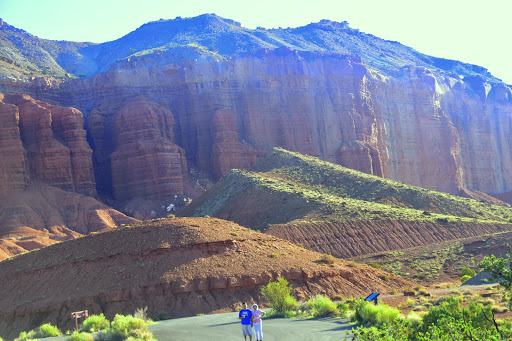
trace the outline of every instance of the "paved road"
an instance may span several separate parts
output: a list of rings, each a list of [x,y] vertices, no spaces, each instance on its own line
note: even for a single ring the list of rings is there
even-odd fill
[[[150,326],[149,329],[159,341],[189,341],[206,340],[210,341],[217,340],[243,340],[240,324],[237,313],[219,314],[175,319],[161,322],[157,324]],[[312,340],[326,341],[335,340],[351,339],[347,332],[351,330],[353,325],[349,323],[349,319],[335,319],[331,318],[311,319],[304,320],[297,319],[273,318],[263,320],[263,335],[265,341]]]

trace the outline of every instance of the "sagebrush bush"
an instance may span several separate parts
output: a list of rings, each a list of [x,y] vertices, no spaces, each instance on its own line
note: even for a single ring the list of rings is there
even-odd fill
[[[345,303],[343,302],[339,302],[336,307],[337,310],[340,316],[343,317],[347,316],[348,310],[349,310],[349,306]]]
[[[461,282],[463,283],[472,278],[471,276],[467,275],[463,275],[460,279]]]
[[[93,315],[89,316],[86,320],[85,319],[80,330],[84,332],[95,332],[103,330],[110,327],[110,323],[105,317],[103,313],[102,313],[98,315]]]
[[[32,330],[28,332],[24,331],[19,334],[18,338],[17,338],[13,341],[22,341],[35,340],[38,338],[35,336],[35,332],[36,331]]]
[[[321,295],[318,295],[308,301],[307,305],[310,310],[312,315],[316,317],[332,315],[336,312],[336,304],[332,302],[329,298]]]
[[[322,254],[321,257],[321,262],[328,264],[332,264],[334,263],[334,259],[332,255],[326,254]]]
[[[369,325],[382,325],[383,323],[390,324],[400,316],[400,312],[399,310],[383,304],[377,305],[372,304],[372,303],[359,300],[355,305],[354,319],[360,324]]]
[[[94,338],[89,333],[85,332],[79,332],[75,331],[65,340],[68,341],[94,341]]]
[[[291,288],[289,285],[287,280],[281,277],[276,282],[272,282],[267,285],[262,287],[262,294],[265,299],[271,304],[273,310],[277,313],[281,313],[288,310],[292,310],[297,308],[298,304],[295,298],[291,296]]]
[[[472,277],[474,277],[476,274],[476,272],[468,267],[461,269],[461,277],[466,275]]]
[[[35,333],[36,338],[54,337],[63,335],[62,334],[62,333],[57,326],[54,326],[49,323],[45,324],[44,324],[39,327],[39,331]]]
[[[23,341],[36,340],[41,338],[61,336],[62,332],[57,327],[48,323],[40,326],[37,331],[33,330],[26,332],[24,331],[19,334],[18,338],[15,339],[15,341]]]
[[[139,340],[153,340],[153,334],[148,331],[148,323],[142,319],[136,318],[130,315],[125,316],[123,315],[116,315],[111,323],[111,327],[103,331],[101,335],[102,339],[109,341]]]
[[[141,319],[145,321],[148,321],[149,319],[147,313],[148,308],[147,306],[144,308],[140,308],[136,309],[136,310],[133,315],[136,318]]]

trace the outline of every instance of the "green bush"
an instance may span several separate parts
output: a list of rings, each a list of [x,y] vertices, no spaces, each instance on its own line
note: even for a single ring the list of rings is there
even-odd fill
[[[36,338],[41,338],[52,337],[61,336],[62,334],[58,327],[52,325],[48,323],[40,326],[38,332],[36,332]]]
[[[18,337],[14,340],[16,341],[23,341],[36,340],[41,338],[61,336],[62,334],[58,327],[52,325],[48,323],[40,326],[37,331],[33,330],[26,332],[25,331],[20,333]]]
[[[295,298],[291,296],[291,288],[289,285],[287,280],[281,277],[276,282],[272,282],[262,288],[262,294],[265,299],[271,304],[273,310],[277,313],[282,313],[285,311],[294,309],[299,305]]]
[[[335,313],[337,308],[336,304],[332,302],[329,298],[321,295],[317,295],[317,296],[309,300],[307,304],[308,308],[311,310],[311,314],[316,317],[325,316],[331,315]]]
[[[37,338],[35,334],[36,334],[34,330],[32,330],[28,332],[24,331],[19,334],[18,338],[17,338],[13,341],[23,341],[36,340]]]
[[[94,341],[94,338],[89,333],[85,332],[79,332],[75,331],[65,340],[68,341]]]
[[[475,276],[476,274],[476,272],[468,267],[461,269],[461,277],[466,276],[466,275],[470,277],[470,278]]]
[[[108,341],[139,340],[153,340],[153,334],[148,331],[148,323],[142,319],[136,318],[130,315],[125,316],[123,315],[116,315],[114,319],[111,323],[111,327],[103,331],[102,332],[101,336],[104,340]]]
[[[364,300],[358,300],[355,305],[354,318],[358,323],[365,325],[380,325],[384,323],[389,324],[396,320],[400,315],[400,310],[382,304],[378,305],[374,305],[373,303],[362,301]]]
[[[471,279],[471,276],[467,275],[465,275],[460,278],[460,279],[462,283],[466,282],[467,280]]]
[[[347,315],[349,308],[349,307],[346,303],[342,302],[339,302],[336,307],[336,308],[338,312],[341,317],[345,317]]]
[[[105,317],[103,313],[99,314],[101,315],[93,315],[89,316],[86,320],[85,319],[80,330],[84,332],[96,332],[110,327],[110,323]]]

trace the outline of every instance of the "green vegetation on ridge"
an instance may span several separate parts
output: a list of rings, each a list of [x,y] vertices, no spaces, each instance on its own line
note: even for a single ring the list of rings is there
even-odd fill
[[[251,223],[253,228],[264,229],[270,225],[296,222],[381,220],[420,221],[444,224],[449,223],[468,222],[507,224],[512,217],[512,208],[488,204],[469,199],[407,185],[402,183],[366,174],[308,156],[278,148],[274,148],[273,152],[248,171],[234,170],[229,173],[203,197],[196,201],[183,213],[198,216],[216,216],[229,219],[243,212],[244,218]],[[243,207],[239,207],[241,202],[245,203]]]

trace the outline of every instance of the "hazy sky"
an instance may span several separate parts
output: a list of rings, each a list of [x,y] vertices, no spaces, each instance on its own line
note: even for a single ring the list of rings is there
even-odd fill
[[[512,0],[309,0],[244,0],[52,0],[0,0],[0,17],[10,24],[42,38],[64,40],[102,42],[117,39],[147,22],[161,19],[172,19],[178,16],[191,17],[206,13],[215,13],[220,16],[241,22],[242,26],[249,28],[260,26],[269,28],[301,26],[324,19],[349,22],[350,26],[385,39],[398,41],[419,51],[430,55],[458,60],[486,67],[492,74],[512,85]]]

